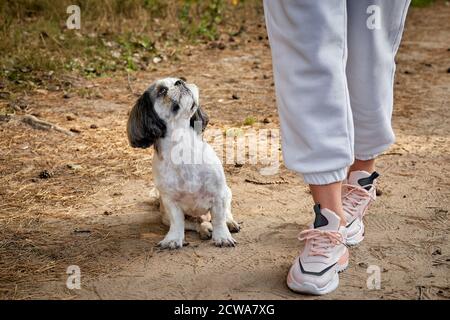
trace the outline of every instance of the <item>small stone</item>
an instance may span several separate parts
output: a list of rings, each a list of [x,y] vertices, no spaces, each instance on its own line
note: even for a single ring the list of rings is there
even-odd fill
[[[237,94],[233,93],[235,94],[232,94],[232,99],[237,100],[241,99],[240,98]]]
[[[11,93],[9,92],[2,91],[1,93],[0,91],[0,99],[8,99],[10,97]]]
[[[72,232],[80,234],[85,233],[91,233],[91,230],[85,229],[79,229],[77,228]]]
[[[368,267],[368,263],[364,262],[360,262],[359,264],[358,262],[358,267],[359,265],[362,269],[363,268],[367,269]]]
[[[81,170],[82,168],[82,166],[77,164],[69,164],[66,166],[70,169],[77,171],[77,170]]]
[[[380,196],[384,193],[383,192],[381,189],[377,188],[376,191],[376,196]]]
[[[113,50],[111,53],[112,57],[116,58],[120,58],[121,56],[121,52],[118,50]]]
[[[48,93],[48,91],[44,89],[36,89],[35,91],[40,94],[43,95],[47,95]]]
[[[60,89],[60,86],[54,85],[50,85],[48,86],[47,87],[48,91],[55,92],[60,91],[61,87]]]
[[[96,129],[99,127],[95,124],[91,124],[90,127],[92,129]]]
[[[79,133],[77,134],[81,133],[81,130],[80,130],[76,128],[70,128],[70,131],[74,133]]]
[[[7,114],[3,115],[0,114],[0,122],[9,122],[11,118],[11,116]]]
[[[267,124],[271,122],[270,119],[266,118],[264,118],[263,121],[264,124]]]
[[[93,67],[87,67],[83,70],[87,73],[95,73],[97,72],[95,68]]]
[[[47,170],[44,170],[39,173],[39,178],[42,179],[48,179],[52,177],[52,173]]]
[[[76,118],[70,115],[67,115],[66,118],[67,121],[74,121]]]
[[[441,255],[442,253],[441,249],[439,248],[438,248],[432,253],[433,257],[435,255]]]

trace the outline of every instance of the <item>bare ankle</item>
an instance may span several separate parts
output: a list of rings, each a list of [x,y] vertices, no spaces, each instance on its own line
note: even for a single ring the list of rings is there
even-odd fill
[[[337,182],[332,184],[324,185],[310,185],[311,192],[315,203],[320,205],[322,209],[327,209],[332,211],[341,218],[341,222],[340,220],[341,225],[345,225],[346,221],[342,205],[341,190],[342,186],[342,182]]]
[[[369,173],[375,171],[375,159],[365,160],[360,160],[356,159],[349,169],[349,173],[355,171],[365,171]]]

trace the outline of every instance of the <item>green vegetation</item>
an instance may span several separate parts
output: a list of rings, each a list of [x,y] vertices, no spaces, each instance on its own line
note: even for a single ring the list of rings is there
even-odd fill
[[[257,121],[255,117],[250,116],[245,119],[243,124],[249,126],[253,125],[256,121]]]
[[[245,13],[248,6],[261,6],[258,1],[202,0],[64,0],[0,0],[0,91],[13,91],[28,90],[38,87],[46,87],[50,85],[65,89],[69,84],[64,81],[62,75],[71,73],[87,77],[99,77],[122,71],[151,70],[161,59],[169,57],[176,60],[180,50],[184,45],[218,40],[221,33],[235,33],[242,27],[236,12]],[[68,6],[74,4],[79,5],[81,10],[81,30],[68,30],[65,22],[70,15],[66,11]]]
[[[430,5],[435,1],[433,0],[412,0],[411,5],[414,7],[424,7]]]

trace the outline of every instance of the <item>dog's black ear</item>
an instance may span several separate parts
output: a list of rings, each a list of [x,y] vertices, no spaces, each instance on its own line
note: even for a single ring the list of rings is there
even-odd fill
[[[199,133],[203,132],[206,128],[208,124],[209,120],[208,116],[201,106],[199,105],[196,111],[190,120],[190,126],[196,130],[200,131],[201,128],[201,132],[197,132]]]
[[[154,107],[149,90],[147,90],[141,95],[132,109],[127,124],[127,132],[130,145],[135,148],[147,148],[153,145],[157,139],[165,137],[166,132],[166,124],[158,115],[155,110]]]

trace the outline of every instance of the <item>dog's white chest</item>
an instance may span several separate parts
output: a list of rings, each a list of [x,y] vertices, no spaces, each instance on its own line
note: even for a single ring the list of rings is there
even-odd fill
[[[217,193],[220,192],[224,183],[224,178],[221,167],[216,165],[200,164],[175,164],[170,161],[161,161],[155,157],[153,165],[155,184],[160,193],[164,194],[179,205],[185,214],[196,216],[206,214],[211,208],[215,199],[217,199]]]

